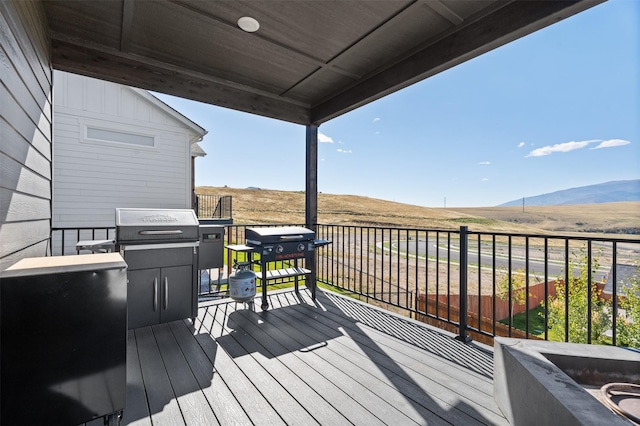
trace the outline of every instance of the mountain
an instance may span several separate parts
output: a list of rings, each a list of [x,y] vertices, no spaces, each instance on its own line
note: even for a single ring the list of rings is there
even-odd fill
[[[635,180],[615,181],[563,190],[531,197],[525,197],[524,203],[528,206],[561,205],[578,204],[593,204],[632,201],[640,201],[640,179]],[[517,206],[522,205],[523,199],[518,199],[499,205],[502,206]]]

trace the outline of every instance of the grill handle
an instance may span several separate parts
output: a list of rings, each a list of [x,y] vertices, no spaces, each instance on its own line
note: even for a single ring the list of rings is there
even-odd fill
[[[154,289],[153,304],[153,308],[154,312],[157,311],[157,305],[158,297],[157,299],[158,293],[158,277],[154,278]]]
[[[299,240],[303,239],[303,235],[282,235],[284,236],[280,236],[280,240]]]
[[[164,278],[164,291],[165,295],[164,300],[164,309],[167,310],[168,306],[168,278],[166,275]]]
[[[176,235],[181,234],[184,232],[181,230],[145,230],[143,231],[139,231],[140,236],[141,235]]]

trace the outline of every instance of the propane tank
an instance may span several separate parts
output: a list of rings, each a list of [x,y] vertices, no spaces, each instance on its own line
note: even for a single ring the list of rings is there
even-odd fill
[[[242,262],[236,264],[235,272],[230,275],[228,280],[229,286],[229,296],[237,302],[252,302],[256,294],[256,275],[250,268],[251,262]]]

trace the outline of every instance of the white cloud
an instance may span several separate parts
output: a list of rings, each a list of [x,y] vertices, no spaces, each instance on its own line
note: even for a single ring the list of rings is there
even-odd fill
[[[593,149],[608,148],[622,146],[630,144],[631,142],[626,140],[616,139],[612,139],[610,140],[602,141],[600,144],[595,147],[589,149]]]
[[[487,181],[490,179],[487,178],[483,178],[482,181]]]
[[[337,152],[348,154],[350,154],[353,152],[350,150],[337,149]]]
[[[489,165],[492,163],[488,161],[483,161],[478,163],[480,165]]]
[[[598,140],[590,140],[577,142],[574,141],[538,148],[530,152],[526,157],[537,157],[549,155],[555,152],[568,152],[586,147],[588,145],[594,142],[598,142]]]
[[[519,148],[521,148],[525,146],[525,142],[521,142],[516,146]]]
[[[373,119],[374,124],[375,123],[380,121],[381,119],[378,117],[377,117]]]
[[[322,133],[318,133],[318,142],[321,143],[332,143],[334,142],[332,138]]]

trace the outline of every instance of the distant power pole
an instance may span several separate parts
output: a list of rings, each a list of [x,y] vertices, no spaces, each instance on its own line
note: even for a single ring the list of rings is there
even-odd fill
[[[525,208],[525,197],[523,197],[522,200],[522,210],[524,214]]]

